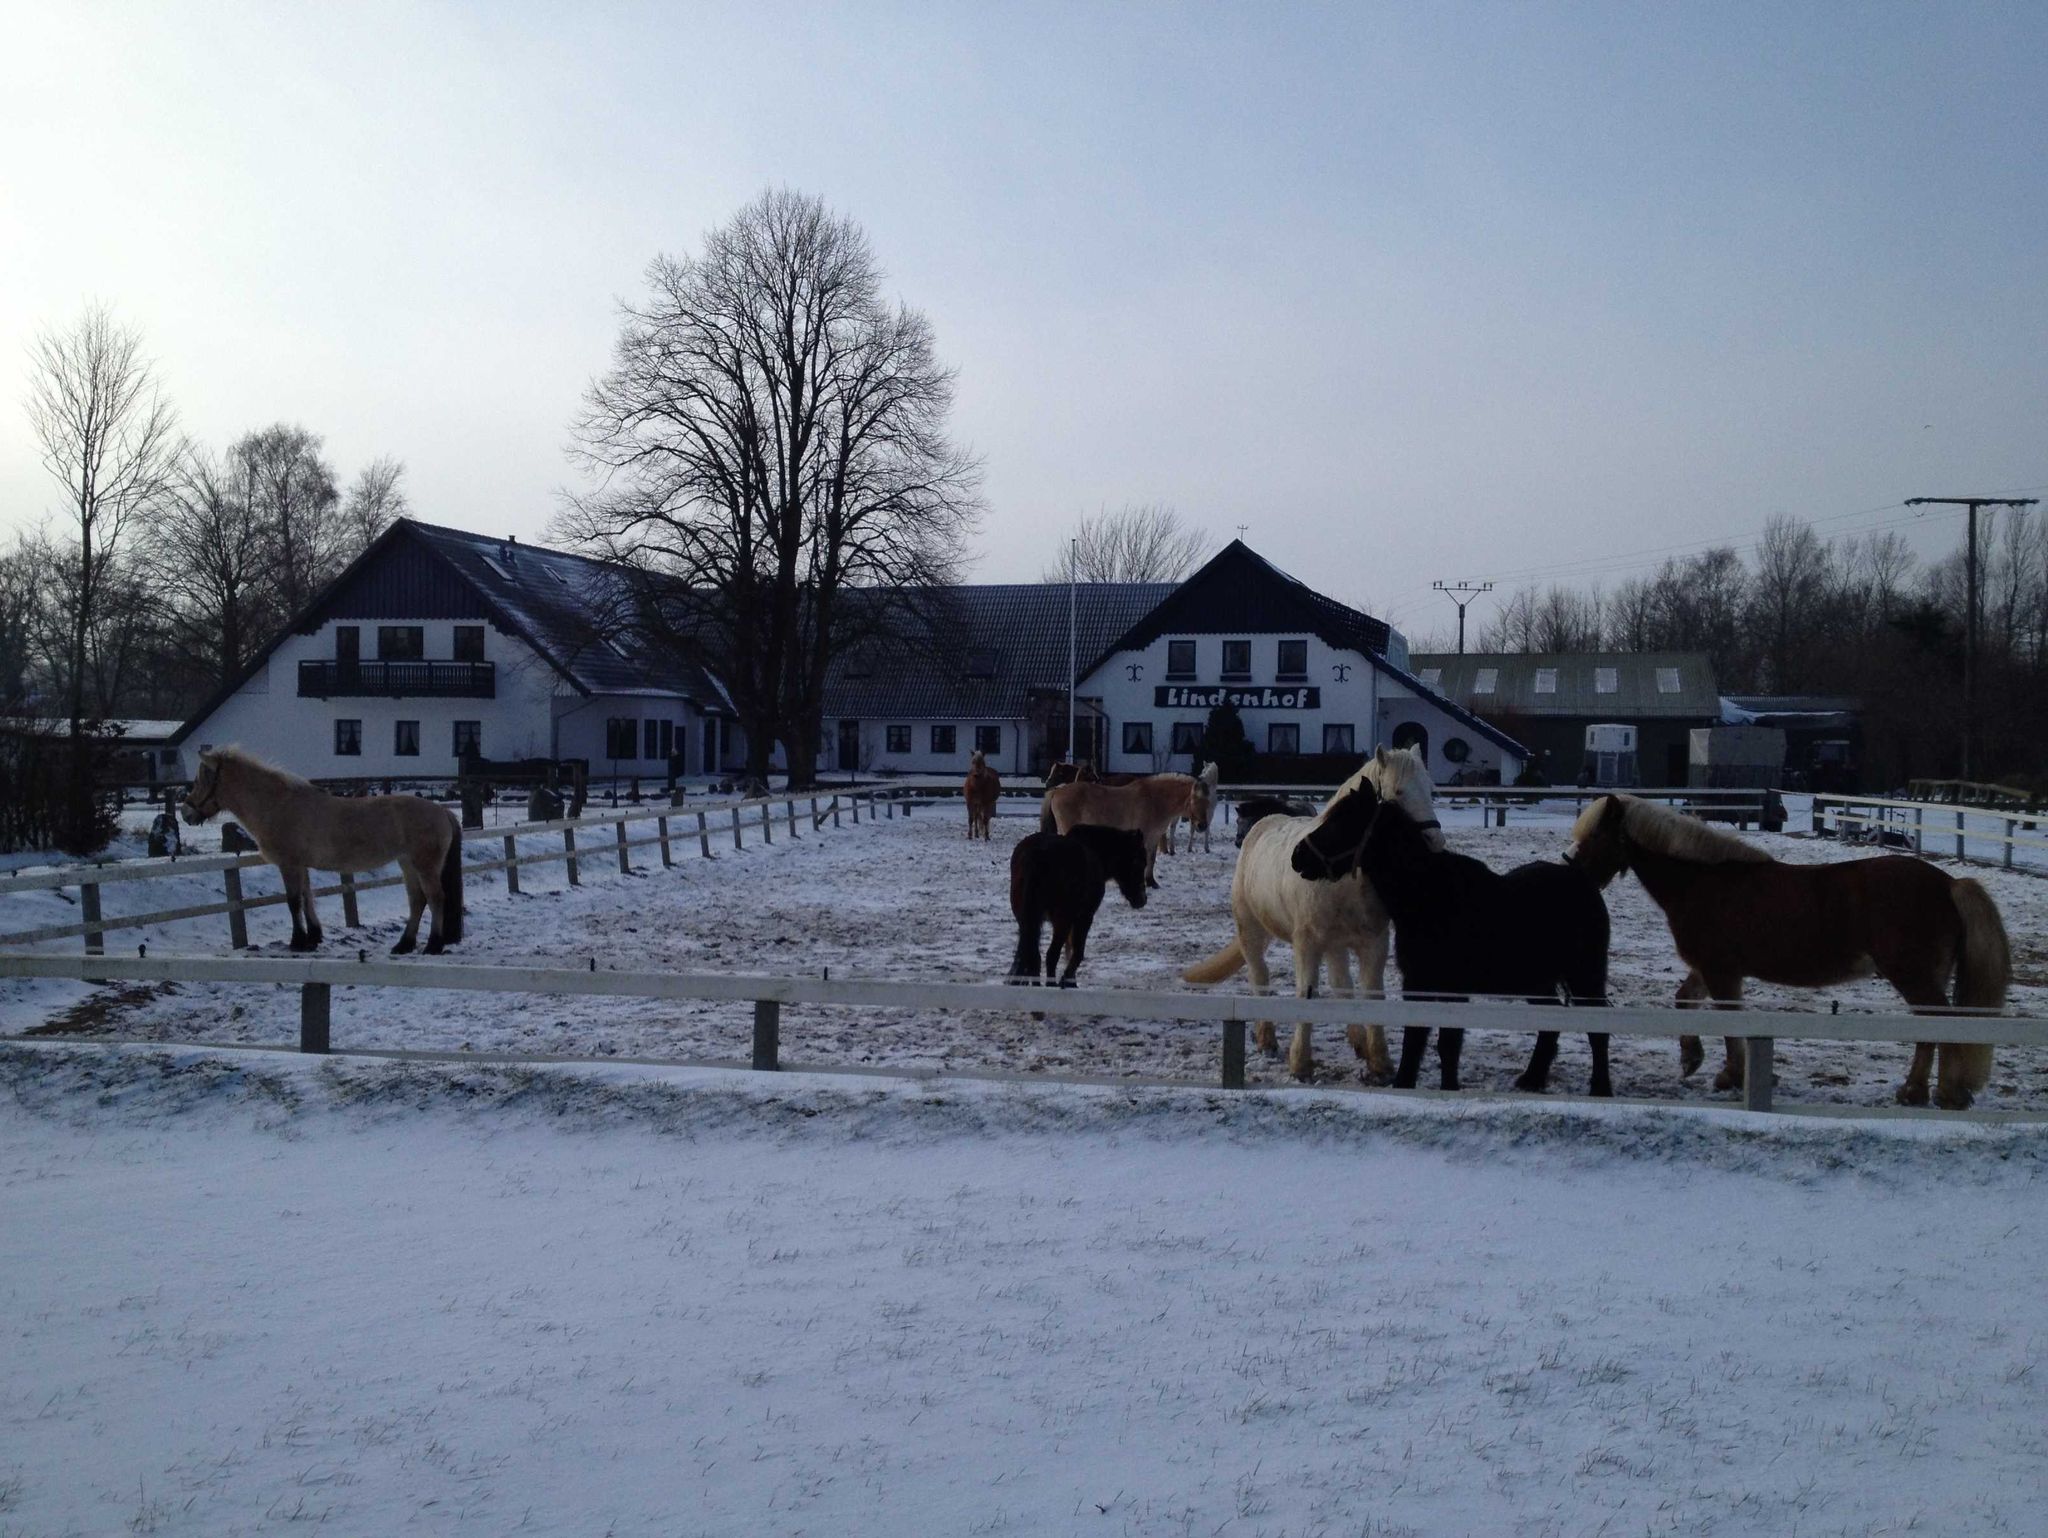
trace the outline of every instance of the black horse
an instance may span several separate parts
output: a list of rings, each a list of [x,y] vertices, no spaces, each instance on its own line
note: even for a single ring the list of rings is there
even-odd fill
[[[1259,821],[1271,816],[1308,817],[1316,815],[1316,808],[1277,798],[1255,798],[1238,803],[1236,812],[1237,830],[1235,841],[1238,847],[1242,846],[1249,831]]]
[[[1416,823],[1396,805],[1346,796],[1294,850],[1294,869],[1308,879],[1334,880],[1361,869],[1392,918],[1405,998],[1461,1001],[1474,994],[1519,997],[1534,1003],[1606,1003],[1610,921],[1598,884],[1569,863],[1533,862],[1501,875],[1472,857],[1430,849]],[[1516,1087],[1530,1092],[1546,1089],[1560,1033],[1544,1031]],[[1414,1087],[1429,1030],[1410,1026],[1405,1031],[1394,1086]],[[1463,1030],[1440,1030],[1438,1048],[1444,1090],[1457,1090]],[[1588,1032],[1592,1056],[1591,1095],[1611,1096],[1607,1032]]]
[[[1147,898],[1145,845],[1140,832],[1082,824],[1063,835],[1041,831],[1027,836],[1014,845],[1011,864],[1011,905],[1018,924],[1018,945],[1011,972],[1012,980],[1036,979],[1040,976],[1039,936],[1048,918],[1052,924],[1051,940],[1043,961],[1043,976],[1052,978],[1064,947],[1067,961],[1059,986],[1072,987],[1084,956],[1087,937],[1109,881],[1113,879],[1133,910],[1144,908]]]

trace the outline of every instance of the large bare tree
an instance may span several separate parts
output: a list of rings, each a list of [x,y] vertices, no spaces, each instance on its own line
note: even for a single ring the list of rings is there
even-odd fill
[[[593,384],[573,431],[572,454],[597,480],[561,517],[564,536],[634,572],[630,620],[650,643],[677,648],[715,666],[731,693],[747,737],[749,774],[765,776],[775,742],[783,743],[794,783],[807,783],[816,770],[823,682],[831,657],[951,574],[979,508],[976,464],[945,437],[954,377],[938,363],[928,321],[881,296],[881,275],[863,231],[813,197],[784,190],[765,193],[708,236],[701,256],[660,256],[648,267],[648,298],[627,308],[611,371]]]
[[[65,539],[51,548],[68,586],[61,668],[71,737],[78,739],[87,713],[96,631],[111,619],[112,596],[128,536],[164,489],[175,450],[175,417],[143,352],[139,333],[116,322],[105,307],[93,307],[67,330],[42,333],[33,344],[28,414],[46,466],[65,491]]]
[[[265,531],[270,555],[270,583],[282,616],[292,617],[339,571],[345,560],[346,530],[337,514],[340,500],[333,469],[322,456],[323,438],[300,426],[281,423],[243,436],[229,451],[235,477],[241,482],[255,518]]]
[[[210,680],[216,686],[234,677],[278,616],[269,579],[273,557],[270,534],[254,507],[251,467],[243,457],[218,458],[196,445],[187,445],[147,541],[148,565],[171,626],[189,656],[208,655]]]
[[[343,560],[351,560],[366,548],[396,519],[407,516],[411,510],[409,499],[401,484],[405,465],[394,457],[384,455],[362,469],[351,484],[341,508]]]
[[[1183,579],[1213,551],[1215,541],[1205,530],[1184,523],[1173,508],[1161,503],[1128,503],[1117,509],[1082,517],[1043,579],[1049,582],[1171,582]]]

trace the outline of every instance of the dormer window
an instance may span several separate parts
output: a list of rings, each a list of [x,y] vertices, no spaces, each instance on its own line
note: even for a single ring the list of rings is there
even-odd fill
[[[1222,677],[1226,679],[1249,679],[1251,674],[1251,643],[1247,640],[1227,640],[1222,643]]]
[[[1595,691],[1600,694],[1614,694],[1618,692],[1618,669],[1614,667],[1596,667],[1595,672]]]
[[[1553,695],[1557,693],[1558,669],[1554,667],[1544,667],[1535,670],[1534,693],[1541,695]]]
[[[1193,679],[1196,675],[1196,643],[1192,640],[1172,640],[1168,644],[1167,678],[1172,679]]]
[[[1659,694],[1676,694],[1681,691],[1680,670],[1676,667],[1658,667],[1656,671],[1656,684]]]

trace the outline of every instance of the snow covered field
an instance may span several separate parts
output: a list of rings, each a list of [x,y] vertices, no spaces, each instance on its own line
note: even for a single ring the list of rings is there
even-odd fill
[[[1499,1101],[1429,1102],[1301,1089],[1266,1093],[797,1078],[695,1070],[406,1064],[48,1042],[0,1048],[0,1533],[1071,1534],[2029,1534],[2048,1525],[2042,1127],[1760,1120],[1735,1112]]]
[[[509,897],[495,874],[470,879],[470,934],[451,960],[770,973],[982,981],[1002,975],[1015,945],[1006,892],[1009,845],[1034,825],[1022,802],[1009,802],[989,844],[967,842],[958,804],[760,846],[754,833],[744,853],[714,839],[715,860],[701,860],[686,841],[671,872],[636,851],[645,873],[621,878],[600,840],[581,888],[569,889],[559,864],[523,872],[524,896]],[[784,1013],[783,1056],[794,1065],[1158,1077],[1213,1083],[1219,1046],[1213,1029],[1111,1018],[1089,1026],[1008,1016],[801,1009]],[[454,1049],[643,1058],[740,1060],[748,1047],[745,1007],[364,991],[335,994],[334,1039],[338,1047]],[[296,1040],[296,997],[288,992],[189,985],[92,990],[73,984],[0,982],[0,1025],[185,1041],[272,1043]],[[1083,980],[1107,986],[1177,987],[1180,968],[1227,943],[1233,843],[1219,830],[1212,849],[1161,860],[1162,889],[1136,914],[1112,894],[1098,919]],[[1782,1100],[1885,1106],[1905,1064],[1901,1048],[1789,1043],[1778,1052]],[[1668,1002],[1682,974],[1661,917],[1632,878],[1609,889],[1614,924],[1613,995],[1624,1002]],[[2017,1007],[2048,1015],[2048,879],[1953,865],[1985,882],[2002,908],[2015,948]],[[1481,828],[1470,812],[1449,814],[1453,845],[1502,866],[1561,852],[1569,819],[1518,814],[1507,829]],[[1623,1096],[1711,1101],[1711,1071],[1681,1082],[1671,1044],[1616,1038],[1616,1092]],[[2001,1049],[1983,1109],[2048,1111],[2048,1049]],[[1505,1089],[1527,1059],[1527,1035],[1478,1032],[1468,1040],[1466,1080],[1473,1089]],[[218,875],[104,888],[109,914],[219,900]],[[330,949],[386,948],[397,933],[402,899],[392,890],[364,895],[365,934],[342,931],[336,899],[325,900]],[[1752,998],[1790,1008],[1897,1008],[1889,988],[1873,980],[1818,996],[1758,986]],[[111,937],[110,944],[225,952],[225,921],[216,917]],[[0,899],[0,928],[76,921],[72,894],[38,893]],[[1783,859],[1828,861],[1869,852],[1827,840],[1764,838]],[[1324,1082],[1355,1082],[1355,1063],[1337,1031],[1317,1035]],[[1553,1082],[1558,1091],[1582,1092],[1588,1070],[1583,1038],[1567,1037]],[[251,914],[251,935],[276,953],[288,931],[281,907]],[[1284,1065],[1254,1059],[1254,1081],[1285,1083]],[[1287,952],[1271,951],[1279,986],[1291,987]],[[251,893],[276,889],[268,871],[249,879]],[[477,859],[497,852],[489,843],[470,846]]]

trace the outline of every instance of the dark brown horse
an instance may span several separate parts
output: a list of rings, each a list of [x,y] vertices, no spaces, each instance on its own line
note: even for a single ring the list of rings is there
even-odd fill
[[[1631,869],[1666,916],[1678,953],[1691,970],[1677,993],[1680,1005],[1737,1006],[1746,977],[1791,987],[1818,988],[1875,973],[1891,984],[1915,1012],[2003,1008],[2011,969],[2008,939],[1996,906],[1978,881],[1955,878],[1917,857],[1886,856],[1814,865],[1792,864],[1683,814],[1625,795],[1596,799],[1574,826],[1573,862],[1601,885]],[[1950,1110],[1967,1107],[1988,1080],[1993,1055],[1989,1045],[1919,1043],[1896,1099],[1907,1105],[1927,1104],[1929,1068],[1940,1060],[1934,1103]],[[1738,1088],[1744,1078],[1739,1038],[1730,1037],[1716,1089]],[[1698,1037],[1681,1039],[1681,1071],[1691,1073],[1704,1058]]]
[[[1011,973],[1012,980],[1036,979],[1040,974],[1039,937],[1047,920],[1052,924],[1051,941],[1043,960],[1043,976],[1053,977],[1064,948],[1067,960],[1059,985],[1071,988],[1085,953],[1087,937],[1109,881],[1113,879],[1133,910],[1146,905],[1147,842],[1138,831],[1081,824],[1064,834],[1042,831],[1028,835],[1014,846],[1011,864],[1011,905],[1018,924],[1018,943]]]

